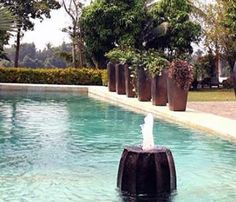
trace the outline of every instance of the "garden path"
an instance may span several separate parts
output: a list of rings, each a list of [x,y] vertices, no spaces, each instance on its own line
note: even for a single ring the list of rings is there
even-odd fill
[[[236,101],[228,102],[219,102],[213,101],[215,102],[188,102],[187,106],[188,108],[203,112],[207,113],[211,113],[216,115],[228,118],[236,120]]]

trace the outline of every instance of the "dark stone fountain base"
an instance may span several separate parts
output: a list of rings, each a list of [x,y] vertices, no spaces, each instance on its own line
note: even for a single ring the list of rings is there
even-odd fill
[[[155,197],[162,193],[170,193],[176,189],[176,174],[174,162],[171,151],[164,147],[156,147],[155,149],[147,151],[143,151],[141,147],[126,147],[123,152],[120,162],[117,181],[117,186],[121,191],[131,195],[142,195]]]

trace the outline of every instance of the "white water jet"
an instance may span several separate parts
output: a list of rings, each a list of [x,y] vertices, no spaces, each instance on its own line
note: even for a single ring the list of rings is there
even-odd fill
[[[144,121],[144,125],[143,123],[141,126],[142,131],[143,139],[142,149],[146,151],[146,150],[150,150],[154,149],[154,144],[153,131],[153,127],[154,119],[152,114],[150,113],[145,117]]]

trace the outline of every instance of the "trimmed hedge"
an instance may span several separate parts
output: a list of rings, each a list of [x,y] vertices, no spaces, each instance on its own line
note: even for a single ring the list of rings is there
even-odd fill
[[[102,85],[103,83],[103,78],[105,75],[106,70],[99,70],[88,68],[77,69],[73,68],[60,69],[56,68],[41,68],[37,69],[25,68],[0,68],[0,82],[5,83],[23,83],[52,84],[56,84],[79,85]]]

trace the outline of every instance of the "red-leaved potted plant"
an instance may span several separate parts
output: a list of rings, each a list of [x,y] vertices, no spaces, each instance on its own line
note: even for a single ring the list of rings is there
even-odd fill
[[[188,62],[184,60],[177,59],[173,61],[169,64],[168,70],[167,87],[168,97],[169,109],[173,111],[184,111],[186,110],[188,91],[189,89],[193,80],[193,67]]]

